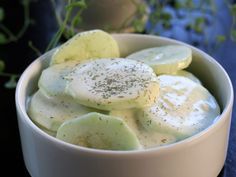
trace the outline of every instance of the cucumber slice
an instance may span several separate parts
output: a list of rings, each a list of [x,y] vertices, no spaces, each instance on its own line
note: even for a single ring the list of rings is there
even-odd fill
[[[159,85],[156,79],[155,73],[153,71],[149,66],[143,63],[136,61],[127,59],[117,58],[115,59],[102,59],[94,60],[82,64],[77,66],[67,77],[68,81],[66,89],[66,93],[71,96],[75,99],[81,104],[87,106],[104,110],[121,109],[125,109],[139,107],[143,107],[148,106],[153,104],[159,92]]]
[[[51,61],[51,65],[54,64],[62,63],[69,60],[82,60],[98,58],[111,58],[118,57],[120,56],[119,52],[119,48],[117,43],[112,37],[112,36],[105,32],[101,30],[90,30],[92,31],[88,31],[79,33],[62,45],[58,48],[52,57]]]
[[[126,125],[124,121],[116,117],[106,115],[97,113],[90,113],[73,120],[67,121],[63,124],[61,126],[58,130],[56,137],[59,139],[69,143],[86,147],[99,149],[112,150],[131,150],[140,149],[141,147],[137,138],[130,128]]]
[[[136,133],[138,132],[138,124],[136,116],[136,109],[125,109],[121,110],[111,110],[109,113],[109,115],[121,118],[128,126],[129,127]]]
[[[126,109],[124,110],[113,110],[109,112],[109,115],[118,117],[122,119],[128,126],[128,127],[132,129],[135,133],[141,145],[144,149],[160,146],[176,142],[176,140],[175,136],[169,134],[161,133],[157,131],[148,131],[143,128],[139,121],[137,117],[138,117],[137,112],[140,112],[136,109]]]
[[[213,123],[214,121],[220,113],[219,107],[214,97],[202,86],[184,77],[176,76],[164,75],[160,75],[158,79],[160,83],[160,95],[156,102],[153,106],[145,108],[139,112],[139,120],[145,129],[151,131],[157,131],[174,135],[176,138],[181,139],[188,137],[197,133],[201,131]]]
[[[42,92],[49,97],[54,96],[58,96],[65,95],[65,90],[68,80],[66,77],[73,69],[75,66],[79,64],[79,62],[77,61],[70,61],[60,64],[54,65],[44,70],[43,71],[39,79],[38,85],[41,91]]]
[[[152,67],[156,74],[166,74],[173,73],[177,71],[188,67],[192,60],[192,53],[191,49],[185,46],[177,45],[167,45],[169,46],[164,46],[160,47],[150,48],[139,51],[127,56],[127,58],[143,62],[147,64]]]
[[[196,83],[201,84],[202,85],[201,81],[194,75],[191,73],[185,70],[180,70],[175,73],[171,73],[170,75],[175,75],[185,77],[195,82]]]
[[[72,98],[66,97],[46,97],[39,89],[39,91],[35,93],[32,97],[30,103],[29,101],[29,106],[28,113],[31,119],[37,124],[46,129],[50,131],[57,131],[58,127],[65,121],[88,113],[96,111],[95,109],[89,108],[76,103]]]

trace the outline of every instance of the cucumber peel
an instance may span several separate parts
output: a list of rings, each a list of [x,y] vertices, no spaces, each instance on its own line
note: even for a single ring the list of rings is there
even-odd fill
[[[118,118],[113,116],[108,116],[103,114],[97,113],[89,113],[79,117],[73,120],[69,120],[62,124],[57,133],[56,138],[69,143],[86,147],[99,149],[112,150],[133,150],[141,148],[140,144],[136,136],[132,131],[125,123],[125,122]]]
[[[118,57],[120,56],[119,52],[119,48],[117,42],[113,39],[111,35],[101,30],[90,30],[92,31],[88,31],[79,33],[62,45],[56,50],[51,59],[51,65],[56,64],[62,63],[66,61],[72,60],[76,60],[78,61],[90,59],[105,58],[113,58]]]
[[[165,46],[157,47],[145,49],[131,54],[131,55],[127,56],[127,58],[143,62],[147,64],[152,67],[156,74],[169,74],[188,67],[192,60],[192,53],[191,49],[185,46],[179,45],[169,45]]]
[[[89,108],[81,105],[77,103],[72,99],[74,98],[66,97],[49,97],[45,96],[40,90],[34,94],[31,99],[29,103],[28,113],[32,120],[42,127],[50,131],[55,132],[62,123],[67,120],[72,119],[90,112],[99,111],[92,108]]]

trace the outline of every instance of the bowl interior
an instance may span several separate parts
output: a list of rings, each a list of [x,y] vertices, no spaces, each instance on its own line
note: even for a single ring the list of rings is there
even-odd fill
[[[221,108],[221,113],[232,104],[233,94],[231,82],[227,74],[224,70],[215,60],[205,53],[193,47],[181,42],[161,37],[147,35],[131,34],[114,34],[113,36],[117,41],[121,52],[121,56],[124,57],[131,53],[142,49],[156,46],[160,46],[173,44],[177,44],[186,45],[192,48],[193,56],[193,60],[188,70],[198,77],[202,81],[204,86],[215,96]],[[25,71],[22,75],[18,83],[16,94],[16,103],[18,107],[24,116],[26,122],[32,126],[36,127],[27,115],[26,110],[27,100],[38,88],[38,80],[42,70],[47,67],[48,67],[50,58],[54,50],[53,50],[40,57],[31,64]]]

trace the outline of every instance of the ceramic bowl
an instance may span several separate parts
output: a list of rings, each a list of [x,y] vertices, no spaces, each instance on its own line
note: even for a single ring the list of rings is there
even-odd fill
[[[27,100],[37,89],[37,84],[41,71],[48,66],[51,55],[53,51],[49,52],[35,60],[23,73],[18,83],[16,91],[16,104],[21,141],[25,164],[29,172],[32,177],[217,177],[224,164],[227,152],[229,134],[233,101],[233,91],[230,79],[224,69],[211,57],[202,51],[190,46],[193,53],[193,61],[189,68],[190,71],[195,74],[216,98],[221,108],[221,116],[209,127],[203,131],[191,137],[173,144],[144,150],[128,151],[117,151],[90,149],[66,143],[46,134],[33,123],[27,114]],[[118,43],[123,57],[135,51],[150,47],[171,44],[177,44],[188,45],[181,42],[166,38],[148,35],[128,34],[115,34],[114,37]]]

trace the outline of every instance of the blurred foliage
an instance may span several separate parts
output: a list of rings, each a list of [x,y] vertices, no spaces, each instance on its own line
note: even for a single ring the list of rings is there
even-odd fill
[[[55,15],[57,16],[59,27],[58,31],[56,33],[48,45],[45,52],[53,48],[58,45],[58,43],[63,34],[67,38],[69,38],[75,34],[75,26],[77,26],[82,20],[81,14],[87,7],[85,0],[68,0],[67,4],[65,7],[65,11],[66,11],[64,20],[60,23],[61,20],[56,11],[55,10]],[[74,8],[78,8],[77,14],[74,16],[72,16],[72,12]],[[51,0],[52,4],[56,10],[56,4],[55,0]],[[66,28],[69,23],[70,20],[71,22],[69,26],[69,30],[66,29]],[[72,21],[71,19],[72,17]]]
[[[0,60],[0,73],[4,71],[5,67],[5,64],[3,60]]]
[[[5,18],[5,12],[3,7],[0,7],[0,31],[0,46],[2,45],[6,45],[12,42],[17,42],[23,36],[30,25],[33,21],[30,18],[30,8],[29,10],[30,4],[30,0],[21,0],[20,2],[23,8],[24,19],[24,23],[23,23],[21,28],[20,29],[17,33],[13,33],[7,26],[5,26],[3,22]],[[19,75],[11,73],[8,73],[4,72],[5,66],[4,60],[0,60],[0,76],[7,77],[9,78],[9,81],[6,82],[4,86],[7,88],[15,88],[16,84],[17,84],[17,80],[19,77]]]
[[[132,21],[132,25],[136,33],[137,32],[143,32],[145,29],[145,24],[143,18],[148,12],[151,29],[148,33],[159,35],[159,31],[155,30],[157,25],[161,25],[164,29],[168,29],[172,28],[172,24],[173,16],[170,12],[166,11],[167,4],[177,11],[186,10],[190,13],[194,10],[200,11],[204,14],[209,12],[214,15],[217,11],[217,6],[215,0],[200,0],[196,2],[192,0],[146,0],[145,3],[138,3],[134,0],[130,0],[136,7],[136,17]],[[29,47],[38,55],[47,51],[57,46],[63,35],[67,40],[76,33],[76,27],[83,21],[81,13],[88,8],[86,0],[67,0],[67,4],[65,7],[65,18],[62,20],[55,10],[55,15],[59,25],[58,31],[55,34],[48,45],[45,51],[41,52],[33,45],[32,41],[28,42]],[[3,22],[6,17],[4,8],[0,6],[0,46],[8,44],[13,42],[17,42],[24,34],[33,21],[30,17],[30,6],[31,0],[20,0],[22,7],[23,7],[24,21],[21,28],[17,33],[13,33]],[[204,16],[199,16],[185,26],[185,30],[194,32],[198,34],[202,34],[205,32],[203,30],[207,22]],[[10,79],[5,85],[6,88],[14,88],[18,79],[19,75],[14,74],[5,72],[5,64],[3,59],[0,59],[0,76],[7,77]],[[229,1],[225,0],[225,2],[232,16],[232,23],[230,32],[229,37],[234,41],[236,41],[236,4],[230,3]],[[218,44],[225,42],[228,36],[220,34],[215,39]],[[50,0],[51,3],[54,9],[56,9],[56,0]],[[118,31],[122,29],[130,19],[127,19]],[[76,7],[77,11],[76,15],[72,15],[72,11],[73,11]],[[182,15],[177,14],[182,18]],[[146,8],[148,4],[149,9]]]

